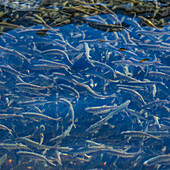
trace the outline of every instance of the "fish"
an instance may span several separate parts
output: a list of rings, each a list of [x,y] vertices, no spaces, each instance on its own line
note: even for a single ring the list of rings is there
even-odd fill
[[[117,88],[124,92],[131,94],[137,103],[137,99],[138,101],[139,102],[141,106],[146,104],[146,103],[141,95],[136,91],[128,88],[123,87],[119,87]]]
[[[53,167],[54,167],[58,166],[51,161],[53,160],[48,159],[44,156],[40,154],[32,152],[22,151],[18,151],[17,154],[18,155],[22,157],[26,157],[26,158],[38,160],[48,162],[46,163]]]
[[[72,124],[60,135],[50,139],[49,141],[52,142],[57,141],[57,144],[61,142],[65,137],[69,136],[73,126],[75,125],[73,124]]]
[[[27,146],[29,147],[33,147],[39,150],[43,150],[48,149],[48,150],[54,148],[56,148],[56,146],[49,146],[41,144],[30,139],[26,137],[22,137],[18,138],[15,140],[26,143]]]
[[[19,101],[16,103],[20,106],[32,106],[39,105],[43,105],[47,103],[55,103],[55,101],[39,100],[35,100],[33,99],[30,101]]]
[[[167,74],[162,72],[158,72],[150,71],[149,73],[148,71],[147,77],[152,78],[152,77],[165,79],[168,80],[170,80],[170,75]]]
[[[18,71],[14,69],[9,65],[0,65],[0,68],[4,71],[16,76],[28,77],[31,75],[28,75],[21,73]]]
[[[29,59],[21,53],[13,49],[10,49],[0,46],[0,51],[8,53],[15,56],[15,57],[25,60],[23,61],[27,61],[27,63],[31,64],[31,59]]]
[[[103,106],[89,107],[85,108],[85,112],[86,111],[90,113],[93,113],[95,115],[101,114],[105,114],[116,108],[116,106],[109,106],[103,105]]]
[[[46,64],[52,66],[54,66],[55,69],[55,66],[59,68],[64,68],[66,71],[71,70],[70,66],[67,65],[62,63],[52,61],[43,59],[39,59],[38,61]]]
[[[23,118],[23,115],[11,114],[0,114],[0,119],[4,119],[15,118]]]
[[[133,137],[139,137],[144,138],[142,137],[153,138],[159,140],[161,140],[159,137],[149,134],[145,132],[139,131],[125,131],[121,132],[121,135]]]
[[[64,98],[59,98],[58,102],[59,101],[66,103],[68,106],[69,104],[69,108],[71,112],[72,118],[72,125],[75,126],[74,122],[75,120],[74,121],[75,118],[74,111],[72,103],[68,100]]]
[[[0,25],[6,27],[13,29],[20,28],[24,28],[26,27],[17,25],[4,22],[0,22]]]
[[[40,125],[40,129],[39,127],[40,131],[39,135],[40,137],[40,143],[39,141],[40,145],[42,144],[44,140],[44,136],[45,126],[44,125]]]
[[[138,149],[140,150],[137,152],[127,152],[114,149],[103,149],[104,152],[109,152],[109,153],[119,157],[128,158],[134,157],[141,154],[142,153],[143,153],[142,149]]]
[[[16,87],[20,89],[24,89],[37,90],[35,91],[39,90],[37,91],[48,89],[46,88],[50,88],[54,86],[53,85],[49,86],[41,86],[28,83],[18,83],[17,82]]]
[[[0,124],[0,129],[6,130],[10,133],[12,133],[12,130],[7,127],[7,126]]]
[[[5,154],[4,155],[0,157],[0,167],[5,163],[8,156],[7,153]]]
[[[61,117],[57,118],[53,118],[44,114],[32,112],[23,112],[19,114],[24,118],[36,119],[41,120],[49,120],[58,121],[62,119]]]
[[[21,143],[12,144],[10,143],[0,143],[0,148],[3,148],[9,150],[16,150],[21,149],[28,150],[32,150],[29,148],[25,145]]]
[[[86,148],[79,149],[78,151],[73,154],[86,154],[98,152],[104,152],[108,153],[112,155],[114,155],[118,157],[129,158],[133,157],[142,153],[142,152],[141,148],[138,152],[133,152],[129,153],[131,152],[126,152],[119,149],[108,148],[101,146],[98,147],[97,145],[96,147]]]
[[[115,74],[116,78],[122,81],[134,81],[138,82],[140,81],[132,77],[128,76],[123,73],[119,72],[120,71],[115,70]]]
[[[141,109],[151,109],[151,108],[160,106],[165,104],[169,104],[170,102],[170,101],[166,100],[161,100],[157,99],[151,102],[149,102],[141,107]]]
[[[157,164],[168,163],[170,160],[170,155],[163,154],[165,155],[159,155],[151,158],[147,160],[142,164],[146,166],[151,166]]]
[[[107,98],[111,98],[116,97],[116,94],[114,93],[110,95],[102,95],[98,94],[94,91],[87,85],[83,83],[76,82],[76,84],[82,87],[87,90],[88,94],[96,98],[104,99]]]
[[[139,61],[141,64],[142,62],[150,60],[149,58],[146,58]]]
[[[126,49],[124,48],[121,48],[117,50],[121,51],[126,51]]]
[[[146,24],[152,27],[159,29],[159,28],[154,25],[151,21],[146,18],[145,18],[142,16],[138,16],[138,18],[142,19]]]
[[[156,68],[160,71],[167,73],[170,73],[170,66],[156,66]]]
[[[38,36],[45,37],[47,36],[47,31],[49,31],[49,29],[40,29],[42,30],[38,30],[36,33]]]
[[[121,31],[125,29],[125,27],[117,24],[113,25],[115,24],[105,24],[94,22],[89,22],[88,20],[87,25],[93,28],[101,30],[107,32],[117,32]]]
[[[76,97],[76,101],[78,102],[80,98],[80,95],[78,91],[74,88],[65,84],[60,84],[59,87],[63,89],[62,90],[66,91],[64,90],[68,91],[67,90],[73,93],[75,93]]]
[[[118,106],[113,110],[105,117],[94,124],[92,124],[88,129],[87,128],[85,132],[90,132],[90,133],[99,128],[106,123],[107,123],[108,120],[112,118],[114,114],[116,114],[127,107],[129,106],[127,105],[129,105],[131,101],[129,100],[127,100],[127,101],[123,103],[119,106]]]
[[[96,39],[100,42],[105,42],[105,40],[101,39]]]

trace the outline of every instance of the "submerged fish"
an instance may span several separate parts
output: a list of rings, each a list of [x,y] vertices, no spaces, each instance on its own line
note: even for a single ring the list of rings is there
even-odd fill
[[[56,167],[57,165],[53,163],[53,161],[49,159],[48,159],[44,156],[40,154],[32,152],[22,151],[18,151],[17,153],[19,156],[26,157],[30,159],[33,159],[47,162],[49,165],[54,166]]]
[[[170,161],[170,155],[158,155],[160,156],[153,157],[145,161],[143,164],[147,166],[151,166],[156,164],[160,164],[169,163]]]

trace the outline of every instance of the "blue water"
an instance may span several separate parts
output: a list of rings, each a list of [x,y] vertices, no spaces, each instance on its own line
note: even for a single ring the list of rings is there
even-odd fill
[[[74,125],[71,130],[57,145],[64,147],[70,147],[73,151],[65,151],[59,150],[62,162],[62,166],[55,161],[57,168],[86,169],[155,169],[155,165],[146,167],[143,163],[148,159],[163,154],[169,154],[169,109],[169,67],[165,70],[160,66],[169,66],[170,60],[170,26],[167,25],[162,28],[155,28],[148,26],[142,24],[141,19],[129,16],[106,14],[108,15],[92,16],[85,18],[89,21],[97,21],[104,24],[117,24],[122,23],[126,28],[118,32],[106,32],[99,29],[95,29],[85,24],[78,24],[74,23],[59,27],[47,28],[50,29],[46,33],[38,34],[39,29],[48,29],[42,25],[36,25],[25,28],[20,28],[14,29],[2,34],[0,38],[0,66],[1,70],[0,77],[0,81],[4,83],[0,90],[1,99],[0,104],[0,114],[15,114],[19,115],[25,112],[34,112],[50,116],[54,118],[62,117],[62,121],[29,119],[25,117],[21,118],[0,119],[0,123],[13,130],[10,136],[7,131],[2,130],[0,133],[1,137],[1,143],[17,143],[17,138],[32,135],[28,138],[40,143],[41,125],[45,126],[43,145],[55,146],[56,142],[50,142],[51,139],[64,133],[74,120]],[[98,127],[93,131],[87,132],[86,130],[92,125],[107,116],[109,113],[99,115],[95,115],[86,111],[87,107],[106,106],[119,106],[127,100],[131,100],[129,106],[119,112],[108,120],[108,122]],[[6,169],[13,167],[16,169],[22,169],[30,166],[34,169],[49,169],[50,165],[45,168],[44,163],[40,165],[35,160],[28,162],[28,159],[22,159],[15,153],[20,150],[1,149],[1,155],[8,153],[8,157],[6,162],[2,167]],[[83,148],[87,149],[90,145],[86,140],[91,140],[106,146],[124,150],[129,147],[126,152],[138,152],[141,148],[142,152],[130,158],[121,157],[113,164],[116,159],[116,155],[101,150],[81,155],[80,150]],[[124,131],[139,131],[146,132],[167,131],[167,134],[163,136],[157,135],[160,139],[141,137],[133,137],[127,141],[125,136],[120,134]],[[30,90],[18,88],[18,83],[28,83],[39,86],[48,87],[42,90]],[[60,67],[52,68],[46,63],[42,61],[42,59],[59,63],[67,66],[70,68]],[[142,96],[144,103],[132,92],[128,93],[120,88],[118,88],[123,85],[137,92]],[[55,149],[51,149],[44,154],[48,158],[53,157],[57,158]],[[162,104],[156,104],[152,107],[144,107],[147,103],[162,100]],[[9,66],[19,72],[18,75],[3,68],[3,66]],[[42,104],[34,104],[22,103],[25,101],[46,101]],[[39,154],[43,154],[41,150],[30,146],[32,151]],[[132,109],[136,114],[140,114],[143,118],[138,117],[131,114],[127,109]],[[151,72],[163,72],[162,76],[151,76]],[[46,68],[35,69],[35,65],[45,64]],[[119,72],[128,77],[134,80],[129,80],[120,76]],[[97,97],[82,85],[90,88],[94,93],[98,95]],[[161,169],[166,169],[170,168],[168,165],[161,165]],[[74,111],[74,119],[69,103],[71,103]],[[87,57],[86,44],[90,51]],[[7,161],[12,158],[12,165]],[[63,98],[68,102],[64,102],[59,99]],[[113,93],[115,97],[107,97]],[[55,72],[60,73],[60,76],[55,75]],[[136,84],[139,82],[146,82],[143,84]]]

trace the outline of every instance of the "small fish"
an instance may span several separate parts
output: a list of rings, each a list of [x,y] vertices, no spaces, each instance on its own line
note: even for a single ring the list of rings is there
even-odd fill
[[[115,73],[117,78],[118,79],[122,81],[133,81],[134,83],[134,81],[138,82],[140,81],[132,77],[126,75],[116,70],[115,69]]]
[[[92,90],[88,85],[81,83],[77,82],[77,86],[78,85],[84,88],[85,90],[86,88],[87,93],[92,96],[96,98],[104,99],[107,98],[116,97],[116,94],[115,93],[110,95],[101,95]]]
[[[19,115],[22,116],[25,118],[31,118],[41,120],[51,120],[58,121],[62,118],[61,117],[57,118],[53,118],[49,116],[43,114],[32,112],[24,112]]]
[[[126,49],[124,48],[121,48],[117,50],[121,51],[126,51]]]
[[[149,79],[150,77],[159,78],[160,78],[168,80],[170,80],[170,75],[165,73],[161,72],[150,71],[148,74]]]
[[[10,133],[13,131],[4,125],[0,124],[0,129],[6,130]]]
[[[102,39],[96,39],[99,41],[103,43],[104,42],[106,41]]]
[[[7,154],[5,154],[1,157],[0,158],[0,167],[3,165],[7,158]]]
[[[118,89],[124,92],[125,93],[126,93],[130,94],[137,103],[135,103],[141,106],[146,104],[146,103],[143,98],[137,91],[127,88],[122,87],[118,87]]]
[[[142,19],[146,24],[152,27],[159,29],[159,28],[154,25],[149,19],[145,18],[142,16],[138,16],[138,18]]]
[[[47,31],[49,31],[49,29],[40,29],[42,30],[38,30],[36,33],[38,36],[45,37],[47,36]]]
[[[170,155],[158,155],[160,156],[153,157],[147,160],[143,163],[143,165],[150,166],[157,164],[165,163],[168,162],[166,163],[170,162]]]
[[[42,144],[44,140],[44,136],[45,126],[44,125],[40,125],[40,135],[39,133],[40,139],[40,146]]]
[[[94,146],[86,148],[81,148],[83,149],[78,150],[78,152],[74,154],[80,154],[93,153],[101,151],[104,152],[108,152],[113,155],[120,157],[128,158],[133,157],[140,154],[141,152],[142,154],[142,150],[141,149],[137,152],[132,152],[130,153],[129,151],[129,153],[125,151],[118,149],[113,149],[112,147],[108,147],[104,146],[100,145],[102,146]]]
[[[136,111],[131,109],[127,109],[127,112],[131,114],[132,115],[136,116],[138,119],[147,120],[147,119]]]
[[[75,115],[74,116],[74,111],[72,103],[68,100],[64,98],[60,98],[59,101],[66,103],[68,106],[69,104],[69,108],[71,112],[72,116],[72,123],[75,127],[74,123],[74,119]]]
[[[153,138],[158,140],[162,140],[158,137],[154,136],[150,134],[144,133],[146,132],[138,131],[124,131],[120,133],[125,136],[138,137],[144,137]]]
[[[23,142],[27,145],[28,145],[29,148],[30,146],[35,148],[39,150],[41,150],[48,149],[48,150],[57,147],[55,146],[51,146],[43,145],[28,138],[24,137],[19,137],[21,138],[17,138],[17,141]]]
[[[154,107],[159,107],[157,106],[161,107],[159,106],[166,104],[170,104],[170,101],[168,100],[161,100],[157,98],[157,99],[142,106],[141,108],[144,109],[150,109]]]
[[[95,22],[87,22],[87,25],[95,29],[101,30],[107,32],[118,32],[123,30],[124,29],[126,28],[120,25],[118,25],[114,24],[116,25],[110,24],[103,24]]]
[[[4,119],[13,118],[23,118],[23,116],[22,115],[10,114],[0,114],[0,119]]]
[[[24,26],[21,26],[17,25],[4,22],[0,22],[0,25],[4,27],[6,27],[12,29],[20,28],[24,28]]]
[[[151,60],[147,58],[144,59],[140,60],[140,63],[146,61]]]
[[[61,141],[66,137],[70,135],[70,131],[71,131],[73,126],[75,125],[73,124],[71,124],[62,134],[51,139],[48,141],[57,141],[57,143],[61,143],[59,142]]]
[[[18,71],[14,69],[9,65],[0,65],[0,68],[4,71],[16,76],[30,77],[28,75],[21,73]]]
[[[63,91],[68,91],[72,94],[75,94],[76,99],[77,103],[80,97],[80,95],[78,91],[74,88],[65,84],[60,84],[59,87],[62,88]]]
[[[109,106],[103,105],[103,106],[89,107],[85,108],[85,112],[86,111],[90,113],[93,113],[94,115],[101,114],[105,114],[116,108],[115,104],[114,106]]]
[[[14,55],[15,57],[26,60],[29,64],[31,60],[32,59],[29,59],[21,53],[13,49],[10,49],[0,46],[0,51],[3,52]]]
[[[130,158],[128,157],[133,157],[142,153],[142,149],[138,149],[140,150],[137,152],[128,152],[122,151],[119,149],[103,149],[104,152],[108,152],[119,157]]]
[[[158,70],[166,73],[170,73],[170,66],[157,66],[157,68]]]
[[[102,126],[106,123],[107,123],[107,121],[113,117],[113,115],[117,114],[119,112],[127,107],[129,106],[127,105],[129,105],[131,101],[129,100],[127,100],[127,101],[123,103],[119,106],[117,107],[112,111],[105,117],[97,122],[93,124],[87,129],[86,128],[86,132],[89,132],[90,133],[94,131]]]
[[[47,162],[49,165],[54,166],[58,166],[52,162],[54,161],[48,159],[44,156],[33,152],[19,151],[18,150],[17,154],[23,157],[26,157],[32,159],[43,161]]]
[[[48,88],[51,88],[52,86],[53,85],[49,86],[41,86],[28,83],[17,83],[16,86],[18,89],[26,89],[37,90],[41,90],[39,91],[44,90]]]
[[[43,59],[39,59],[38,61],[46,64],[50,66],[54,66],[55,69],[55,65],[57,69],[57,67],[60,68],[64,68],[67,72],[67,70],[71,70],[71,69],[68,65],[57,62],[52,61]]]
[[[29,148],[25,145],[21,143],[12,144],[4,143],[0,143],[0,148],[3,148],[9,150],[21,149],[30,150],[30,148]]]
[[[39,105],[37,106],[42,105],[43,105],[47,103],[52,103],[56,101],[39,100],[35,100],[33,99],[30,101],[20,101],[16,103],[20,106],[32,106]]]

